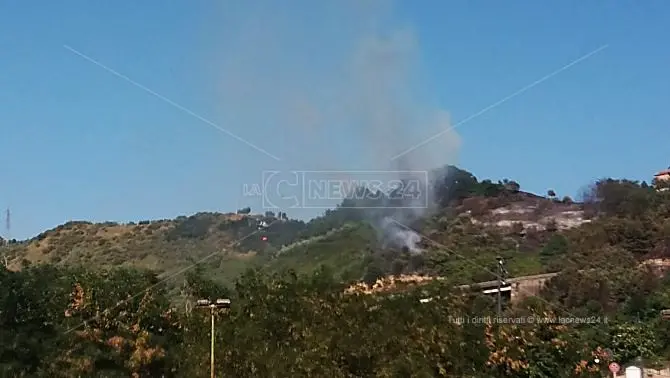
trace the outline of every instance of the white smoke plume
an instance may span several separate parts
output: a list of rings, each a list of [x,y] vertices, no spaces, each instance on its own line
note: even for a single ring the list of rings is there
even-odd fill
[[[223,110],[245,130],[251,130],[273,144],[263,147],[282,158],[279,169],[296,170],[338,170],[347,179],[347,170],[408,171],[427,171],[449,164],[455,164],[460,143],[458,135],[453,130],[397,159],[393,157],[450,126],[449,114],[425,98],[434,95],[436,89],[422,83],[431,81],[421,75],[418,39],[411,27],[396,22],[390,2],[343,0],[332,2],[300,2],[301,7],[283,7],[277,2],[266,2],[259,6],[237,11],[228,8],[226,14],[235,14],[234,18],[220,21],[230,29],[223,34],[220,56],[216,58],[222,77]],[[405,246],[412,251],[418,251],[419,237],[404,226],[425,213],[425,196],[417,200],[407,199],[403,205],[410,208],[396,210],[383,216],[376,210],[367,211],[386,246]],[[417,178],[398,173],[396,179]],[[265,160],[260,169],[270,169]],[[430,186],[421,189],[430,192]]]

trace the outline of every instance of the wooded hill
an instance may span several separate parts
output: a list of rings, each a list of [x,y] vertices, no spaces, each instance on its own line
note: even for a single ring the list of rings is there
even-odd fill
[[[670,327],[658,317],[661,309],[670,308],[670,278],[638,263],[670,256],[670,192],[661,192],[644,183],[609,179],[596,182],[580,204],[550,194],[541,197],[524,193],[514,181],[479,181],[469,173],[450,166],[450,174],[439,185],[440,207],[429,216],[407,225],[422,234],[421,253],[380,247],[375,230],[349,203],[307,223],[284,218],[262,231],[269,239],[243,237],[257,230],[257,219],[247,214],[202,214],[174,220],[122,225],[69,223],[24,242],[13,242],[3,248],[11,269],[0,269],[0,376],[194,377],[208,376],[208,317],[203,311],[188,311],[196,298],[230,296],[234,307],[217,322],[217,369],[220,376],[241,377],[435,377],[544,377],[601,376],[610,360],[624,364],[640,357],[646,365],[667,361],[670,356]],[[463,297],[453,286],[494,279],[497,255],[505,258],[511,276],[560,271],[539,296],[505,308],[505,316],[576,317],[599,319],[591,324],[498,325],[456,324],[450,318],[495,315],[495,302],[475,294]],[[345,294],[346,286],[361,279],[372,283],[381,276],[411,273],[442,276],[446,279],[418,288],[407,288],[403,295],[377,296]],[[422,305],[417,299],[435,295],[443,299]],[[204,261],[188,271],[182,270],[197,261]]]
[[[273,271],[288,267],[308,274],[324,263],[336,271],[343,280],[360,279],[366,273],[409,273],[413,272],[444,273],[425,266],[426,257],[434,257],[432,253],[413,257],[402,251],[383,250],[378,242],[378,235],[370,226],[368,217],[357,209],[354,200],[349,202],[308,222],[289,219],[285,213],[250,214],[251,209],[243,209],[234,214],[202,213],[170,220],[146,220],[127,224],[111,223],[70,222],[25,241],[11,243],[5,251],[9,269],[16,270],[28,264],[46,263],[66,266],[111,267],[125,266],[154,270],[165,275],[204,259],[200,265],[223,282],[231,283],[248,267],[261,267]],[[518,184],[508,180],[498,183],[487,181],[480,182],[468,172],[448,166],[450,182],[444,182],[438,201],[442,206],[433,213],[417,231],[431,237],[443,232],[447,225],[453,223],[465,228],[464,219],[470,219],[467,233],[492,232],[512,244],[522,241],[518,248],[530,254],[514,256],[524,266],[512,267],[515,273],[534,273],[543,269],[531,261],[533,253],[537,254],[537,242],[519,239],[500,230],[510,228],[520,231],[522,226],[540,234],[547,227],[573,227],[570,222],[581,224],[582,206],[571,202],[569,198],[560,200],[533,195],[519,191]],[[259,222],[264,222],[270,226],[259,231]],[[440,250],[433,245],[425,247],[431,251]]]

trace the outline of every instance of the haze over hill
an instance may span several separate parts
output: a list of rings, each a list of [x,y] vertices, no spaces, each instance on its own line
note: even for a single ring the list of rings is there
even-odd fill
[[[262,208],[256,198],[242,198],[242,185],[259,182],[263,170],[320,169],[349,170],[371,165],[387,167],[387,156],[420,142],[446,123],[445,109],[453,125],[471,119],[457,128],[468,148],[457,148],[460,138],[434,140],[407,155],[414,160],[461,164],[484,176],[514,175],[527,190],[542,193],[547,185],[572,196],[582,184],[602,175],[643,179],[664,159],[662,151],[651,150],[616,159],[602,141],[603,136],[634,151],[647,150],[649,135],[662,135],[666,122],[651,115],[661,114],[666,86],[656,79],[664,74],[663,58],[644,63],[645,70],[638,69],[639,58],[657,50],[648,42],[649,29],[632,27],[631,13],[614,7],[604,10],[590,4],[566,34],[564,17],[549,17],[546,8],[524,5],[491,6],[475,17],[459,5],[436,4],[434,12],[410,3],[351,2],[305,3],[289,12],[277,5],[229,4],[172,5],[158,12],[143,7],[102,10],[91,4],[81,5],[81,13],[68,13],[53,4],[33,10],[14,4],[1,24],[11,53],[0,63],[7,92],[3,134],[0,158],[4,163],[0,193],[0,207],[13,209],[12,237],[24,239],[68,220],[125,221],[146,218],[173,218],[179,215],[214,210],[222,212],[246,206]],[[64,44],[282,159],[281,163],[117,76],[66,48]],[[472,116],[569,63],[610,42],[609,47],[477,117]],[[362,123],[391,118],[389,130],[406,117],[395,137]],[[644,9],[644,25],[651,26],[661,13]],[[291,216],[307,220],[320,210],[297,210]],[[568,15],[569,6],[554,4],[554,14]],[[380,102],[392,102],[399,110],[385,111],[375,98]],[[633,92],[630,88],[630,75],[641,75]],[[631,137],[626,125],[646,128]],[[144,12],[156,12],[151,20],[143,19]],[[165,43],[155,43],[154,35],[163,35]],[[534,17],[520,16],[535,9]]]
[[[241,122],[252,125],[264,119],[277,120],[283,126],[278,130],[267,133],[283,140],[275,166],[281,167],[271,185],[263,188],[268,196],[285,189],[275,188],[281,177],[292,182],[294,171],[310,171],[300,176],[302,181],[372,179],[356,171],[379,171],[384,184],[394,180],[418,180],[424,193],[418,198],[402,200],[393,215],[396,221],[407,223],[424,214],[431,207],[426,199],[434,197],[425,181],[426,172],[456,162],[461,141],[451,126],[448,112],[432,105],[428,100],[433,89],[419,81],[420,58],[418,38],[411,27],[397,23],[391,16],[389,4],[378,2],[361,3],[345,1],[325,7],[337,18],[355,20],[355,25],[337,39],[334,48],[336,55],[328,68],[316,68],[313,55],[287,54],[286,50],[306,50],[306,33],[296,33],[296,27],[271,7],[257,14],[257,23],[241,30],[240,40],[223,60],[224,72],[236,72],[234,76],[224,77],[222,92],[225,106],[237,110]],[[414,250],[417,236],[396,226],[390,218],[364,208],[362,211],[380,235],[388,242]],[[275,194],[268,203],[277,207],[274,211],[292,210],[300,215],[302,208],[314,206],[324,208],[337,206],[343,198],[319,198],[318,203],[296,203],[290,194],[282,193],[282,198]],[[331,142],[334,135],[348,135],[346,148]],[[415,147],[434,135],[430,143]],[[254,27],[263,24],[263,33]],[[331,173],[312,172],[321,170],[335,171]],[[265,109],[259,119],[258,108]]]

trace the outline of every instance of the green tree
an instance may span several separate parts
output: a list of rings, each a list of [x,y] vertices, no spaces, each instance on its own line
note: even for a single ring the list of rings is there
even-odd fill
[[[555,264],[564,256],[567,254],[569,245],[567,239],[563,235],[559,234],[553,234],[547,243],[540,252],[540,262],[545,266],[549,268],[556,268]]]
[[[648,358],[655,356],[657,345],[656,336],[654,331],[649,325],[641,323],[635,324],[626,323],[613,326],[610,331],[611,342],[610,343],[615,359],[624,363],[631,361],[639,357]]]

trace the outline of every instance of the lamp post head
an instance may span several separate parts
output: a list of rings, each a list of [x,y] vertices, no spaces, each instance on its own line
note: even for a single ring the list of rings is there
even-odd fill
[[[197,299],[196,306],[199,307],[209,307],[211,303],[212,302],[208,299],[199,299],[198,301]]]
[[[196,303],[196,307],[203,308],[210,308],[227,309],[231,307],[231,300],[229,299],[217,299],[213,301],[209,299],[199,299]]]
[[[218,308],[230,308],[231,306],[231,300],[229,299],[217,299],[215,302],[215,306]]]

